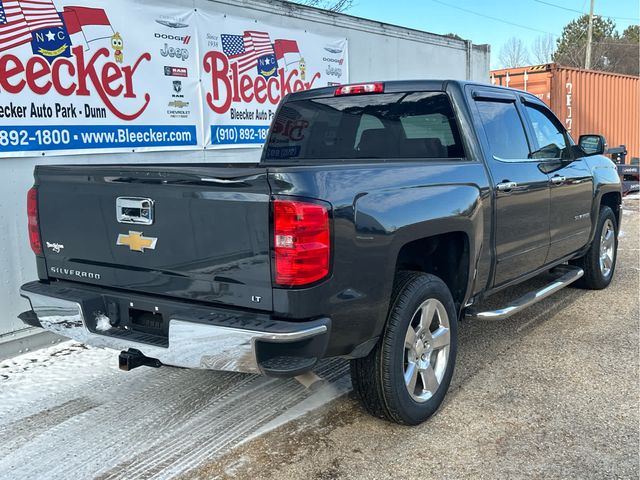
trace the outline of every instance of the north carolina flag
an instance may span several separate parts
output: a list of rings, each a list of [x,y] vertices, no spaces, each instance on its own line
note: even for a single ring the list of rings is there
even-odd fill
[[[277,61],[284,60],[285,65],[290,65],[288,64],[299,62],[301,57],[297,42],[294,40],[289,40],[277,39],[274,43],[274,49]]]
[[[78,44],[84,43],[88,47],[88,43],[97,40],[111,37],[115,34],[105,10],[97,8],[66,6],[62,13],[65,25],[73,43]]]

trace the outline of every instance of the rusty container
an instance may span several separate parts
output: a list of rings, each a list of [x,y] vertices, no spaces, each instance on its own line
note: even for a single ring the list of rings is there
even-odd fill
[[[626,158],[628,164],[633,157],[640,157],[640,77],[604,72],[564,67],[554,64],[540,65],[491,71],[491,80],[493,84],[524,90],[537,96],[546,103],[563,123],[576,142],[581,134],[593,133],[604,135],[607,140],[609,147],[626,146],[628,154]]]

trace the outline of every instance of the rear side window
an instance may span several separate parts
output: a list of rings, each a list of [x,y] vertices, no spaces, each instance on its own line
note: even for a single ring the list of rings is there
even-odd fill
[[[285,103],[281,108],[274,122],[266,147],[264,161],[279,161],[371,159],[375,158],[394,159],[420,158],[431,159],[459,159],[464,157],[459,133],[450,102],[446,94],[439,92],[418,92],[344,96],[294,101]]]
[[[478,101],[477,105],[487,138],[494,158],[498,160],[517,159],[525,159],[529,158],[530,151],[522,122],[514,103],[510,102],[484,101]]]

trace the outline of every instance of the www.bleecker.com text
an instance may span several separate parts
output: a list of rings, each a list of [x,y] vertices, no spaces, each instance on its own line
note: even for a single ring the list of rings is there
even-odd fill
[[[28,105],[17,105],[11,102],[7,105],[0,105],[0,118],[6,118],[10,119],[17,118],[33,118],[37,119],[48,118],[107,118],[107,109],[104,107],[93,107],[86,103],[80,107],[72,104],[66,104],[56,103],[52,105],[40,104],[32,102]]]

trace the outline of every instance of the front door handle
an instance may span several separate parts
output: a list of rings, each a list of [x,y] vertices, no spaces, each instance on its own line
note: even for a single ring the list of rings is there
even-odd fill
[[[496,185],[497,190],[503,192],[512,190],[518,186],[519,185],[515,182],[504,182]]]
[[[564,183],[566,181],[566,177],[562,176],[555,176],[551,178],[551,183],[555,185],[559,185]]]

